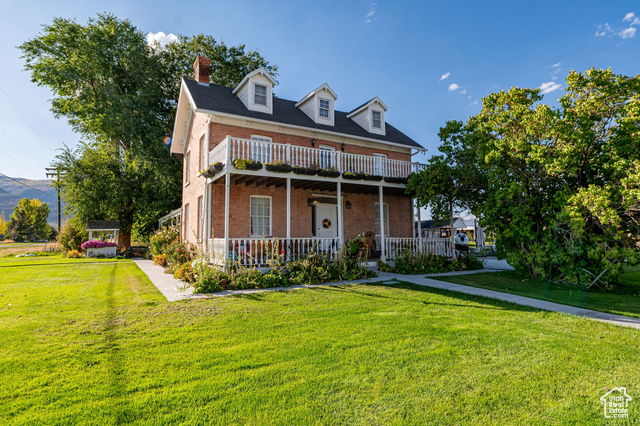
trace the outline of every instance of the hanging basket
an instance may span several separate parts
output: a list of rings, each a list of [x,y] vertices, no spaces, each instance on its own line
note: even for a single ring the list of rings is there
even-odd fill
[[[388,183],[392,183],[405,184],[408,182],[408,178],[396,177],[384,177],[384,181]]]
[[[364,174],[360,173],[345,172],[341,175],[344,179],[355,180],[362,180],[365,176]]]
[[[363,180],[368,181],[374,181],[378,182],[382,180],[383,178],[383,176],[377,175],[365,175],[363,178]]]
[[[340,172],[331,170],[326,170],[322,169],[318,171],[318,175],[320,176],[327,177],[336,178],[340,176],[341,174]]]
[[[279,173],[287,173],[291,172],[293,168],[290,165],[286,164],[274,164],[266,163],[264,168],[268,171]]]
[[[313,169],[300,167],[293,167],[293,173],[300,175],[313,176],[314,176],[318,174],[318,170],[317,169]]]
[[[261,162],[248,159],[236,159],[233,163],[235,168],[236,168],[240,170],[251,170],[256,171],[262,169],[263,166]]]

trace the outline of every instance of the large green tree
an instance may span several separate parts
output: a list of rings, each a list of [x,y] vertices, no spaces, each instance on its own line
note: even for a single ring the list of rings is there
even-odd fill
[[[636,240],[640,227],[640,78],[617,75],[609,70],[592,69],[584,73],[571,72],[567,78],[566,94],[559,99],[559,108],[553,108],[545,104],[539,90],[514,88],[489,95],[483,101],[483,110],[466,123],[452,122],[441,130],[442,153],[455,159],[455,173],[460,187],[465,188],[460,200],[497,238],[497,248],[517,269],[533,276],[588,286],[603,280],[615,283],[624,261],[635,262],[637,257]],[[422,203],[433,202],[433,195],[421,188],[434,186],[424,181],[428,176],[429,171],[412,178],[415,195]]]
[[[47,220],[50,210],[47,204],[37,199],[33,199],[23,198],[15,207],[10,219],[6,226],[12,238],[15,239],[28,240],[45,239],[50,236],[52,229]]]
[[[21,45],[26,70],[31,71],[32,81],[52,90],[51,110],[56,117],[65,118],[85,142],[75,151],[65,149],[54,164],[63,172],[62,191],[69,212],[85,220],[98,219],[118,219],[121,223],[119,246],[129,246],[133,228],[144,234],[150,233],[159,216],[180,205],[182,173],[179,162],[168,155],[161,142],[162,135],[172,130],[181,75],[192,76],[192,63],[198,53],[212,57],[212,81],[230,85],[237,84],[245,73],[262,65],[276,74],[277,68],[272,66],[255,51],[246,52],[243,46],[229,47],[208,36],[179,36],[178,41],[165,47],[147,44],[144,34],[129,21],[120,19],[110,14],[101,14],[82,25],[71,19],[56,18],[51,25],[45,25],[39,36]]]

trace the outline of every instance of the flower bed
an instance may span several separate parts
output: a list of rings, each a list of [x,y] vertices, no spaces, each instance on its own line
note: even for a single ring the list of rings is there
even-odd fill
[[[89,241],[83,242],[81,246],[82,250],[93,249],[105,248],[112,247],[116,247],[116,244],[111,242],[106,242],[98,240],[93,240]]]
[[[252,160],[250,159],[236,159],[233,163],[236,168],[240,170],[252,170],[256,171],[262,169],[263,166],[261,162]]]
[[[116,244],[111,242],[106,242],[97,240],[85,241],[81,246],[82,250],[86,251],[86,256],[89,257],[103,256],[107,257],[116,256]]]

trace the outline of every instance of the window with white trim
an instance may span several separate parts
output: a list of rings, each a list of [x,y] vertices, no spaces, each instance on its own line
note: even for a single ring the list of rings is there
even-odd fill
[[[271,197],[265,196],[250,196],[250,230],[251,236],[266,236],[271,235]]]
[[[384,154],[374,153],[372,155],[374,158],[374,175],[382,176],[386,176],[387,174],[387,166],[386,168],[387,162],[386,163],[387,155]]]
[[[381,112],[379,111],[372,111],[372,127],[377,129],[381,129],[382,127]]]
[[[375,235],[380,237],[380,223],[379,204],[378,202],[374,203],[375,217]],[[384,202],[384,225],[385,237],[389,237],[389,223],[388,204]]]
[[[198,231],[197,235],[199,240],[202,240],[204,233],[204,203],[203,196],[198,197]]]
[[[334,155],[335,148],[331,146],[323,145],[319,145],[319,163],[320,161],[319,168],[322,169],[327,169],[333,166],[332,158]]]
[[[271,145],[272,139],[269,137],[257,135],[251,135],[251,141],[256,142],[251,144],[251,159],[263,163],[267,163],[271,161]]]
[[[183,241],[187,241],[189,237],[189,204],[186,204],[184,210],[184,228]]]
[[[267,87],[263,85],[258,84],[254,84],[254,103],[258,105],[268,106],[267,105]]]
[[[319,117],[329,119],[330,109],[330,101],[325,99],[320,98],[319,101]]]
[[[200,140],[200,163],[199,167],[201,171],[202,170],[206,168],[207,162],[207,148],[205,139],[205,135],[203,135]]]
[[[185,169],[185,177],[184,175],[185,186],[190,180],[190,151],[189,151],[186,156]]]

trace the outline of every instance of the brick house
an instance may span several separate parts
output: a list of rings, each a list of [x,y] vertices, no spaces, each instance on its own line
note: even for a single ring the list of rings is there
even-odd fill
[[[209,83],[210,59],[198,56],[194,64],[195,80],[182,80],[172,141],[171,152],[183,157],[184,181],[181,212],[182,237],[184,241],[201,245],[219,262],[232,258],[262,263],[272,244],[291,258],[308,252],[313,247],[320,252],[333,254],[341,244],[359,234],[369,233],[382,259],[393,257],[395,246],[408,243],[418,246],[421,241],[414,237],[414,211],[412,199],[405,194],[404,178],[422,168],[420,164],[411,162],[412,154],[424,151],[422,146],[385,121],[386,104],[376,97],[347,113],[335,109],[336,93],[325,83],[298,101],[285,100],[271,95],[276,80],[262,67],[250,73],[234,89]],[[250,160],[263,166],[257,170],[236,168],[236,160]],[[212,169],[207,177],[201,176],[200,171]]]

